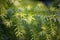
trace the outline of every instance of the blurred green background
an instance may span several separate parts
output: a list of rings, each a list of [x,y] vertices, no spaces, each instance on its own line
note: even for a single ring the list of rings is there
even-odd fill
[[[60,40],[60,0],[0,0],[0,40]]]

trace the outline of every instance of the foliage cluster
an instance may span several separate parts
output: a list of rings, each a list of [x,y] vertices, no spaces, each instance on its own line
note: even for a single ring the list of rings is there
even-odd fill
[[[60,8],[56,9],[55,7],[51,6],[48,8],[41,2],[35,2],[29,1],[25,0],[27,1],[21,0],[0,0],[0,40],[60,40],[60,24],[57,18],[57,14],[60,12]]]

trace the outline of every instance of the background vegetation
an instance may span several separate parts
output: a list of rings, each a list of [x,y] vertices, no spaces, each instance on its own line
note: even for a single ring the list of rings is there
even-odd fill
[[[59,4],[60,1],[59,0],[55,0],[51,1],[48,2],[48,0],[46,1],[39,1],[35,0],[37,1],[33,0],[0,0],[0,40],[60,40],[60,20],[59,22],[60,14],[60,2]]]

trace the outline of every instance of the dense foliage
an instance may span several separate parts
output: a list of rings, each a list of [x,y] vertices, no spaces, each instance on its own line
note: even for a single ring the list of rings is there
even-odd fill
[[[37,1],[33,1],[29,0],[31,1],[27,0],[0,0],[0,40],[60,40],[60,25],[58,15],[60,12],[60,3],[57,3],[57,0],[53,2],[56,3],[59,5],[50,4],[49,2],[49,6],[47,6],[42,2]],[[58,9],[57,7],[58,5]]]

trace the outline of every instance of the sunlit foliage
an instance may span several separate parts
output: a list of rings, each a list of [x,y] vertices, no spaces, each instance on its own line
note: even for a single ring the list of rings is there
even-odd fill
[[[60,6],[58,9],[52,5],[49,6],[51,7],[47,7],[43,2],[39,2],[35,1],[35,2],[31,0],[0,0],[0,40],[60,40],[60,24],[58,20],[58,13],[60,13]]]

